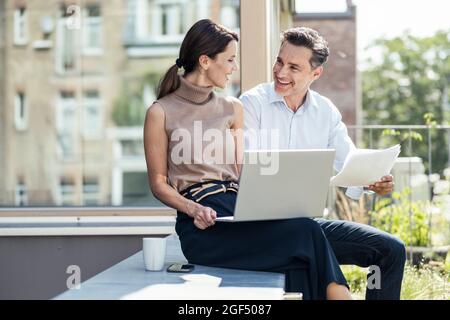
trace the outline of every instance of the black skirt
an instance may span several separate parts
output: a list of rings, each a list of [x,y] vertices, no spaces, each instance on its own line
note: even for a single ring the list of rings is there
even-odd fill
[[[218,222],[213,226],[203,230],[198,229],[186,213],[177,212],[176,231],[179,236],[183,253],[190,263],[218,267],[260,271],[281,272],[286,274],[285,292],[302,292],[304,299],[326,299],[326,290],[330,282],[348,286],[333,252],[319,224],[312,219],[302,218],[283,220],[240,222],[229,223],[225,222]],[[219,216],[228,216],[233,214],[237,192],[227,191],[208,196],[199,201],[201,205],[209,207],[215,210]],[[188,199],[191,195],[185,195]]]

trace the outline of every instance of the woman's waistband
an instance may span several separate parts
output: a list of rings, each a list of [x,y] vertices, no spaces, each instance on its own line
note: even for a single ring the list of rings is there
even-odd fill
[[[228,181],[210,180],[212,181],[207,181],[200,183],[195,184],[181,191],[180,194],[185,197],[196,202],[198,202],[207,197],[214,194],[221,193],[225,193],[229,191],[237,193],[239,188],[239,184],[233,181]]]

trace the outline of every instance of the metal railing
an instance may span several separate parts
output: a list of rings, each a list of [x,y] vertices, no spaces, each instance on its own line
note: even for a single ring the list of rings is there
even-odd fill
[[[426,143],[426,157],[421,157],[426,165],[427,185],[430,197],[429,206],[433,201],[433,167],[433,147],[436,147],[432,137],[433,130],[444,131],[446,142],[445,148],[447,149],[447,162],[446,166],[450,168],[450,126],[446,125],[354,125],[352,126],[347,126],[349,133],[353,138],[357,147],[375,149],[379,148],[379,144],[375,140],[374,136],[377,131],[383,131],[390,130],[393,134],[397,133],[400,139],[399,143],[406,144],[407,148],[403,151],[403,155],[410,158],[418,155],[413,148],[413,140],[417,139],[418,135],[413,135],[419,131],[425,131],[425,134],[419,134],[423,138],[422,143]],[[412,260],[413,250],[412,240],[413,236],[413,210],[412,205],[413,201],[412,196],[412,192],[409,192],[408,198],[409,204],[409,232],[410,242],[409,259]],[[428,245],[432,247],[432,233],[433,229],[432,218],[432,210],[428,207],[428,220],[429,234]],[[411,179],[412,177],[412,170],[411,161],[409,161],[409,167],[408,184],[410,189],[412,189]],[[390,136],[389,133],[383,137]],[[439,149],[445,146],[438,146]]]

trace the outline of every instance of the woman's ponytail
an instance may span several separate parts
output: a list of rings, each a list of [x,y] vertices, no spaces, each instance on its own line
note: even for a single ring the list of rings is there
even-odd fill
[[[166,73],[165,75],[160,82],[158,87],[157,94],[157,99],[160,99],[169,94],[175,91],[179,88],[180,84],[180,81],[178,75],[178,70],[179,68],[177,64],[174,64]]]

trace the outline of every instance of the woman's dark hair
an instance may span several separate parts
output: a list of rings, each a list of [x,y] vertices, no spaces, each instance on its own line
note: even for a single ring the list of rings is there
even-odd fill
[[[157,98],[159,99],[175,91],[179,86],[178,69],[184,67],[185,75],[195,70],[199,62],[199,56],[206,55],[213,60],[217,54],[224,52],[229,43],[234,40],[239,41],[238,35],[223,26],[219,25],[208,19],[204,19],[195,23],[190,29],[183,40],[180,50],[179,57],[176,62],[167,72],[160,82],[157,92]]]
[[[327,61],[330,53],[327,41],[316,31],[310,28],[304,27],[297,27],[286,30],[282,34],[282,43],[288,42],[293,45],[306,47],[312,50],[312,56],[310,62],[311,67],[314,68],[324,65]]]

